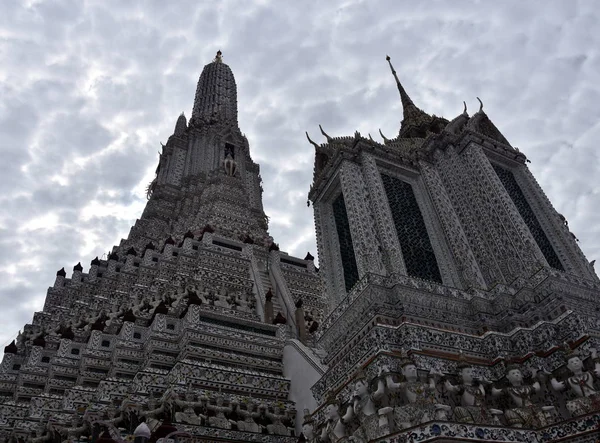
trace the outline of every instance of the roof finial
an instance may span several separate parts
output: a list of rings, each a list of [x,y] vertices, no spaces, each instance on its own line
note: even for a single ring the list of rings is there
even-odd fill
[[[463,115],[468,116],[467,111],[467,105],[465,101],[463,101],[464,106]]]
[[[395,69],[391,63],[391,59],[389,55],[386,55],[386,59],[388,62],[392,73],[396,81],[397,85],[400,95],[403,107],[405,111],[407,107],[411,106],[415,106],[411,99],[406,92],[399,80],[396,73]]]
[[[379,131],[379,132],[381,136],[384,140],[385,143],[386,141],[386,143],[390,141],[389,139],[384,136],[380,128]]]
[[[215,57],[214,62],[222,62],[222,54],[221,50],[218,50]]]
[[[320,132],[321,130],[322,135],[326,137],[327,141],[330,142],[332,141],[332,138],[326,133],[324,131],[321,125],[319,123]]]
[[[306,133],[306,136],[310,144],[311,143],[315,148],[315,149],[319,149],[319,145],[312,140],[309,136],[308,132],[304,132]]]
[[[479,112],[482,112],[483,110],[483,104],[480,98],[478,97],[476,97],[480,104]]]
[[[175,135],[182,135],[185,131],[187,128],[187,120],[183,112],[182,112],[178,118],[176,124],[174,132]]]

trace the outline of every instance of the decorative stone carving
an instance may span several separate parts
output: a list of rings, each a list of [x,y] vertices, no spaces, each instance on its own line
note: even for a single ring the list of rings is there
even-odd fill
[[[321,434],[321,441],[330,443],[334,443],[346,437],[346,427],[342,421],[340,414],[340,406],[335,396],[331,395],[330,396],[325,407],[325,422]]]
[[[367,441],[379,435],[378,430],[379,418],[377,414],[377,410],[385,394],[385,381],[379,376],[375,382],[376,388],[372,393],[366,372],[361,369],[356,375],[354,381],[354,387],[350,404],[350,408],[345,417],[345,421],[357,422],[357,429],[349,428],[353,431],[347,433],[356,441],[362,440]]]
[[[234,403],[236,412],[239,416],[243,417],[243,420],[237,421],[237,427],[240,431],[253,432],[261,432],[262,427],[254,421],[261,415],[257,410],[256,403],[251,399],[246,402],[246,408],[242,409],[238,403]]]
[[[231,306],[230,298],[226,289],[225,288],[221,288],[218,292],[214,294],[214,306],[220,307],[225,309],[229,309]]]
[[[267,408],[265,415],[273,422],[267,426],[267,431],[271,434],[279,435],[283,435],[287,436],[292,435],[291,430],[281,421],[289,419],[289,414],[285,411],[283,407],[280,403],[276,403],[273,407],[273,413],[269,412]]]
[[[315,426],[314,420],[308,409],[304,409],[303,414],[304,412],[304,417],[302,427],[302,435],[305,441],[311,443],[316,442]]]
[[[224,160],[223,159],[223,164],[224,170],[226,174],[227,175],[232,177],[236,175],[237,169],[237,165],[236,161],[232,158],[231,152],[228,152]]]
[[[518,365],[508,365],[506,369],[506,377],[510,386],[499,389],[492,387],[492,395],[497,396],[504,395],[508,396],[510,400],[515,407],[505,410],[504,415],[509,425],[516,427],[542,427],[547,425],[549,412],[555,407],[551,406],[545,406],[540,408],[534,401],[533,397],[540,391],[540,384],[537,380],[528,385],[524,384],[522,371]],[[535,379],[538,371],[532,368],[532,378]]]
[[[580,353],[576,351],[572,352],[569,350],[565,356],[566,366],[572,375],[568,377],[565,381],[559,381],[555,378],[551,378],[551,384],[554,390],[561,391],[568,389],[572,391],[577,397],[576,399],[567,401],[566,407],[572,416],[577,416],[586,414],[590,412],[600,410],[600,395],[594,386],[594,381],[595,377],[600,377],[600,360],[597,355],[597,350],[593,347],[590,352],[594,367],[593,371],[584,371],[584,364]]]
[[[148,398],[148,410],[145,410],[140,413],[140,417],[144,417],[147,424],[151,431],[155,429],[160,425],[160,419],[163,417],[170,417],[172,409],[171,402],[170,403],[172,393],[167,392],[160,401],[151,396]]]
[[[239,291],[235,293],[233,301],[233,305],[236,310],[244,312],[250,313],[254,312],[254,298],[252,293]]]
[[[224,406],[224,399],[221,394],[217,394],[215,398],[215,404],[211,404],[209,398],[204,399],[207,403],[206,405],[207,409],[212,411],[216,414],[208,418],[208,424],[213,427],[224,429],[231,429],[233,423],[235,423],[234,421],[227,418],[225,414],[229,414],[233,411],[233,407],[231,405],[227,406]]]
[[[202,401],[195,401],[195,395],[191,389],[190,386],[185,394],[185,401],[179,399],[175,399],[175,404],[181,408],[181,411],[175,412],[175,420],[182,423],[197,425],[201,425],[206,418],[206,416],[202,414],[196,414],[195,408],[204,406],[203,405]]]
[[[353,396],[353,411],[359,419],[361,423],[365,421],[366,418],[376,414],[378,405],[384,395],[385,387],[384,381],[380,377],[377,381],[377,389],[371,393],[369,388],[369,384],[366,373],[362,370],[360,370],[355,377]]]
[[[445,420],[447,415],[451,408],[445,405],[437,404],[435,395],[436,389],[436,380],[441,374],[431,370],[427,381],[421,381],[419,378],[416,365],[412,359],[408,358],[404,358],[401,364],[402,374],[404,380],[400,382],[394,382],[392,374],[385,375],[386,385],[389,391],[393,393],[397,392],[403,395],[404,402],[396,402],[394,409],[394,421],[397,427],[401,429],[407,428],[434,419]]]
[[[498,416],[503,412],[496,409],[488,409],[486,406],[486,393],[484,385],[490,383],[485,379],[475,379],[473,371],[473,366],[464,360],[457,365],[459,373],[460,384],[454,385],[447,379],[445,383],[445,388],[450,392],[460,394],[460,406],[454,407],[454,418],[460,422],[469,423],[490,424],[499,422]]]

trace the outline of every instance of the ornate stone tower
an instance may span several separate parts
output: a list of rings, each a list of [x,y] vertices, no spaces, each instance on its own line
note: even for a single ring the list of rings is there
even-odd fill
[[[282,253],[269,235],[261,198],[262,190],[258,165],[252,161],[248,142],[238,128],[235,78],[219,52],[214,61],[203,68],[198,84],[190,123],[182,114],[161,153],[155,179],[148,187],[148,205],[127,236],[105,260],[94,258],[87,274],[78,263],[69,279],[62,268],[47,295],[43,311],[36,313],[17,340],[6,348],[0,371],[0,440],[70,441],[88,437],[95,441],[103,431],[119,442],[120,433],[142,437],[149,432],[153,441],[175,431],[191,434],[196,441],[249,441],[274,442],[295,441],[296,409],[317,406],[302,386],[313,384],[324,369],[311,348],[326,305],[312,255],[302,259]]]
[[[509,143],[483,111],[483,104],[472,117],[465,111],[451,121],[427,113],[417,107],[402,86],[388,56],[389,65],[397,85],[404,113],[398,136],[379,143],[356,132],[352,137],[331,137],[320,128],[327,142],[315,146],[314,181],[308,196],[313,203],[321,270],[331,311],[319,333],[319,344],[326,350],[327,373],[311,388],[321,407],[311,415],[321,437],[334,440],[343,436],[364,440],[408,441],[523,440],[540,441],[566,436],[588,442],[598,425],[599,385],[594,385],[592,371],[600,368],[591,349],[597,347],[600,330],[600,281],[583,255],[563,216],[556,212],[527,168],[525,155]],[[582,370],[572,367],[575,360],[588,365]]]
[[[326,143],[315,144],[314,180],[308,197],[313,203],[321,272],[315,267],[310,253],[303,260],[283,253],[269,235],[262,205],[259,167],[251,159],[248,142],[238,129],[235,79],[219,53],[200,75],[191,120],[182,114],[162,151],[143,215],[105,261],[95,258],[86,274],[78,263],[69,279],[61,268],[43,309],[6,350],[0,368],[0,439],[15,441],[97,441],[103,431],[116,442],[125,434],[141,441],[165,441],[172,432],[187,441],[319,442],[502,441],[596,441],[600,427],[600,360],[596,352],[600,339],[600,281],[580,250],[563,216],[556,212],[527,168],[527,157],[508,142],[481,108],[470,117],[465,111],[451,121],[425,113],[409,97],[387,58],[400,94],[404,114],[397,137],[378,142],[360,135],[333,138],[320,128]]]

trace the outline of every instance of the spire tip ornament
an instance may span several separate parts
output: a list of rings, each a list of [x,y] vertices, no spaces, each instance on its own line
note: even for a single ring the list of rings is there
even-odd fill
[[[322,135],[326,137],[326,138],[329,143],[332,139],[323,129],[321,125],[319,123],[320,132],[321,130]]]
[[[393,66],[391,62],[391,57],[388,55],[386,55],[386,59],[388,63],[397,85],[400,94],[401,100],[405,114],[407,114],[407,108],[411,106],[415,107],[415,106],[412,100],[408,95],[401,83]]]
[[[384,140],[385,143],[388,143],[390,140],[384,136],[384,135],[381,130],[380,128],[379,131],[379,132],[381,136]]]
[[[305,133],[307,138],[310,144],[311,143],[315,148],[316,149],[320,148],[319,147],[318,144],[311,139],[307,131]]]

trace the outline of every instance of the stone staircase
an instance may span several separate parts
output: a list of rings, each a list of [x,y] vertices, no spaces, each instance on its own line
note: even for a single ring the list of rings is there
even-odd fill
[[[279,296],[276,295],[272,287],[272,284],[270,280],[268,272],[265,270],[260,270],[259,273],[260,279],[260,283],[265,293],[267,293],[270,288],[273,295],[272,301],[273,305],[273,311],[275,317],[280,312],[287,317],[284,307],[281,301]]]

